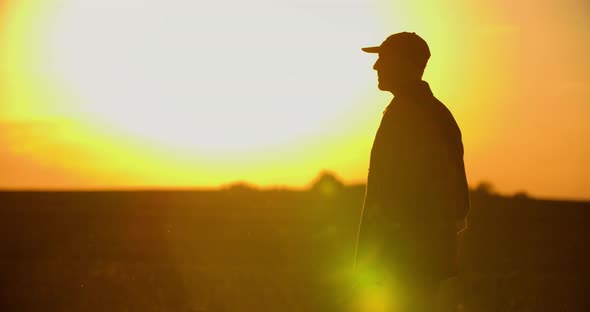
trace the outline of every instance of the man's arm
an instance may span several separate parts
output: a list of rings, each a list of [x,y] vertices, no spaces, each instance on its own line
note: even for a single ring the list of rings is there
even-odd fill
[[[425,119],[428,123],[422,125],[423,130],[421,141],[425,142],[423,152],[420,154],[424,157],[422,163],[423,179],[428,186],[424,189],[432,194],[432,199],[429,204],[440,209],[438,215],[444,218],[447,225],[456,227],[457,231],[462,231],[466,226],[466,218],[470,208],[469,194],[463,157],[464,153],[460,129],[449,111],[445,110],[441,115],[435,115],[435,119]]]
[[[456,221],[456,229],[458,233],[466,229],[467,227],[467,218],[470,208],[469,190],[467,182],[464,161],[464,150],[462,142],[461,132],[455,123],[456,131],[456,143],[457,147],[455,165],[456,163],[454,176],[458,179],[456,181],[457,199],[455,215]]]

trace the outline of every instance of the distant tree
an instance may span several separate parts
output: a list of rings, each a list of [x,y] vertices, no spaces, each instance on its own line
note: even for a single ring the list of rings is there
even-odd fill
[[[343,189],[345,186],[337,177],[334,173],[330,171],[324,170],[312,181],[310,190],[313,192],[316,192],[326,196],[330,196],[334,195]]]
[[[223,188],[225,189],[234,192],[238,192],[257,191],[257,187],[250,183],[243,181],[240,181],[230,184]]]
[[[493,185],[489,182],[487,181],[483,181],[478,184],[478,186],[472,191],[475,193],[481,195],[494,195],[495,193]]]
[[[520,191],[516,193],[513,196],[514,199],[521,199],[519,200],[529,199],[531,198],[527,192],[525,191]]]

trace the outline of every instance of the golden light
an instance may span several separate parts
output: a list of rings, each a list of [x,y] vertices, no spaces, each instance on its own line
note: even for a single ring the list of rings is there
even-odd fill
[[[376,269],[370,272],[365,269],[363,272],[356,272],[356,279],[357,281],[355,289],[355,306],[358,307],[358,311],[384,312],[389,311],[400,311],[400,298],[396,297],[400,295],[399,290],[399,285],[395,285],[394,280],[388,275],[386,271]]]
[[[166,148],[180,149],[217,156],[223,152],[265,150],[274,145],[284,146],[305,135],[320,135],[334,130],[330,122],[350,113],[355,95],[359,93],[365,67],[356,66],[357,73],[343,72],[352,69],[346,58],[358,53],[358,41],[366,40],[366,33],[370,33],[370,9],[359,0],[352,4],[359,8],[353,15],[365,23],[348,23],[346,15],[325,14],[314,2],[304,3],[256,1],[206,2],[180,2],[173,5],[161,2],[113,1],[72,1],[60,13],[50,41],[52,63],[62,78],[78,92],[82,111],[90,118],[107,124],[130,136],[140,137]]]
[[[51,121],[67,119],[69,123],[83,125],[76,132],[79,147],[90,151],[104,150],[104,144],[97,149],[96,136],[112,139],[110,150],[128,149],[127,157],[136,157],[139,149],[146,153],[159,153],[152,165],[163,166],[180,158],[187,160],[170,175],[191,168],[212,167],[231,168],[235,175],[196,184],[214,184],[241,176],[258,182],[270,179],[246,174],[252,167],[265,171],[260,161],[296,147],[295,153],[269,162],[292,167],[308,167],[301,177],[289,178],[287,183],[307,183],[325,164],[304,156],[323,138],[334,151],[343,150],[344,138],[363,126],[342,126],[359,110],[358,101],[372,84],[371,60],[356,62],[362,44],[381,40],[373,22],[374,9],[364,1],[351,0],[338,5],[313,1],[229,1],[221,2],[199,1],[173,2],[121,0],[114,1],[58,0],[43,3],[30,0],[12,4],[13,17],[8,58],[14,67],[11,71],[24,75],[20,80],[10,76],[12,97],[4,111],[13,118],[31,118],[34,114]],[[239,154],[240,169],[227,161]],[[114,168],[112,159],[104,159],[103,166]],[[146,177],[154,182],[159,178]]]
[[[369,151],[381,114],[392,96],[377,90],[373,56],[360,52],[362,46],[380,44],[390,33],[413,30],[427,41],[433,54],[424,73],[436,96],[449,107],[462,129],[468,180],[473,185],[488,179],[503,193],[525,190],[533,196],[587,198],[588,170],[579,170],[587,160],[590,130],[584,117],[588,115],[587,40],[587,4],[581,0],[572,0],[562,6],[556,2],[530,0],[513,4],[490,1],[450,1],[421,0],[416,2],[345,0],[162,1],[150,0],[6,0],[0,2],[0,164],[2,188],[52,188],[216,186],[242,179],[260,185],[306,186],[323,168],[335,172],[347,182],[363,182],[366,178]]]

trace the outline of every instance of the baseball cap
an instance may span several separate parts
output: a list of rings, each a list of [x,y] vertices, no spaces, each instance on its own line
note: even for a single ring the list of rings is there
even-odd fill
[[[361,49],[368,53],[378,53],[381,55],[398,55],[408,59],[418,65],[425,67],[428,60],[431,55],[427,43],[419,36],[413,32],[401,32],[388,36],[380,46],[366,47]]]

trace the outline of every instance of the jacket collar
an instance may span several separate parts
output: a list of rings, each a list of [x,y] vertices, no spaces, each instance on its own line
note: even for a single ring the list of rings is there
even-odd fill
[[[394,106],[404,105],[407,101],[411,101],[416,98],[421,97],[433,97],[433,94],[428,83],[421,80],[422,81],[413,82],[407,85],[395,95],[390,104],[386,108],[383,113],[387,112],[390,109]]]
[[[403,89],[400,90],[396,93],[395,98],[401,98],[401,99],[409,97],[424,96],[432,96],[433,94],[428,83],[422,80],[420,81],[412,82],[405,85]]]

